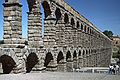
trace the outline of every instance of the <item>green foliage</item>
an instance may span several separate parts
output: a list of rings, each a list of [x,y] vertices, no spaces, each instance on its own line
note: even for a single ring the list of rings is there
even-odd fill
[[[115,58],[119,58],[120,61],[120,51],[116,52],[118,53],[113,53],[113,56],[111,57]]]
[[[112,38],[113,34],[113,32],[111,31],[105,30],[103,33],[110,38]]]

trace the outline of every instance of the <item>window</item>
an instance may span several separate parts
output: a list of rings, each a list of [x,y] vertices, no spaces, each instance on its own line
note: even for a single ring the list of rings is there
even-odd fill
[[[116,41],[116,44],[118,44],[118,41]]]

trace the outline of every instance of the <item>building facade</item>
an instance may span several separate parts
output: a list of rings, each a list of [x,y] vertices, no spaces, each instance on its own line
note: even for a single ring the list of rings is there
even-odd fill
[[[4,8],[4,45],[3,43],[0,49],[0,61],[2,64],[2,68],[4,73],[19,73],[23,72],[40,71],[44,70],[53,71],[69,71],[67,72],[73,71],[73,67],[75,69],[82,67],[94,67],[107,66],[110,64],[111,54],[111,40],[107,37],[100,31],[88,20],[83,16],[80,14],[68,4],[63,0],[27,0],[29,9],[28,16],[28,36],[27,41],[22,38],[22,5],[20,4],[20,0],[5,0],[5,3],[3,4]],[[42,14],[39,6],[43,6],[45,16],[44,23],[44,37],[42,37]]]
[[[113,36],[112,40],[113,46],[119,46],[120,44],[120,37],[118,36]]]

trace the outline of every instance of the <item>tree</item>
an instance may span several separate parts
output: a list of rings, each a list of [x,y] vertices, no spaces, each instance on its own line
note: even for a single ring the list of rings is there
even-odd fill
[[[113,32],[111,31],[105,30],[103,33],[110,38],[112,38],[113,34]]]

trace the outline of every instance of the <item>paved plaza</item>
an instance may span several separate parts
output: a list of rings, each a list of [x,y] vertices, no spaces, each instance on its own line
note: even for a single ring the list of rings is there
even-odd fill
[[[120,75],[111,75],[104,73],[105,74],[90,73],[84,73],[72,72],[68,73],[70,72],[63,72],[65,73],[61,72],[46,72],[44,73],[33,73],[21,74],[23,73],[19,74],[10,74],[2,75],[1,73],[0,78],[0,80],[120,80]]]

